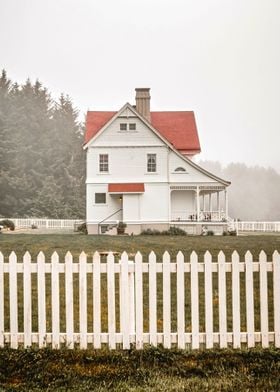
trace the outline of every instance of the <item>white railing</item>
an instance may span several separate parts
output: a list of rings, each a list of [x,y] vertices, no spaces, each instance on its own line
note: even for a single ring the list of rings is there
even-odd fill
[[[111,349],[118,347],[128,349],[132,343],[140,350],[145,343],[155,346],[162,343],[165,348],[173,347],[199,349],[197,348],[227,347],[240,348],[242,343],[249,347],[254,347],[259,342],[263,348],[272,344],[280,348],[280,254],[275,250],[271,261],[267,261],[267,255],[261,251],[258,261],[253,261],[252,254],[248,251],[242,261],[236,250],[228,260],[222,251],[218,254],[217,261],[212,260],[211,254],[207,250],[201,262],[194,251],[187,261],[180,251],[173,262],[166,251],[162,260],[157,260],[155,253],[151,252],[146,263],[143,258],[139,251],[130,262],[125,252],[119,257],[110,252],[108,255],[96,253],[90,258],[83,252],[74,263],[71,253],[67,253],[64,260],[59,260],[58,254],[54,253],[48,263],[42,251],[34,261],[28,252],[19,260],[13,251],[6,261],[0,252],[0,347],[7,345],[13,348],[26,347],[37,344],[40,348],[50,344],[54,348],[65,346],[72,349],[76,343],[82,350],[91,347],[98,349],[103,342]]]
[[[30,228],[33,226],[37,228],[52,229],[74,229],[75,224],[82,223],[83,221],[81,220],[75,219],[66,219],[62,220],[58,219],[28,218],[7,218],[14,222],[16,228]],[[0,220],[4,219],[5,218],[1,218]]]
[[[267,222],[249,221],[236,221],[235,220],[234,225],[238,232],[239,231],[244,231],[263,232],[280,232],[280,222],[274,221]]]
[[[176,211],[172,211],[171,218],[172,221],[197,221],[197,213],[193,211],[178,210]],[[201,221],[223,221],[227,218],[225,212],[221,211],[201,211],[199,215],[200,222]]]

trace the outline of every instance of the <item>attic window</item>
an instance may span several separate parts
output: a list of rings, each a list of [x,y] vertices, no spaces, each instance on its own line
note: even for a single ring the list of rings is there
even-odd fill
[[[120,123],[120,130],[122,131],[126,131],[127,129],[127,123]]]
[[[129,123],[129,130],[136,130],[136,123]]]
[[[182,167],[178,167],[173,171],[178,172],[186,172],[186,169]]]

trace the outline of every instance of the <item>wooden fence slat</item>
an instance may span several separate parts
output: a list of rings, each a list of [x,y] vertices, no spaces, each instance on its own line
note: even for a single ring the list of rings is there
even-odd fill
[[[115,304],[115,281],[114,260],[114,256],[112,252],[110,252],[107,257],[107,290],[108,312],[108,324],[109,344],[109,348],[111,349],[115,349],[116,347],[115,335],[116,331]]]
[[[254,299],[253,276],[253,260],[251,252],[247,251],[245,255],[245,277],[246,287],[245,285],[246,293],[246,314],[247,336],[247,344],[248,348],[255,346],[255,339],[254,332],[255,328],[254,323]]]
[[[157,285],[156,262],[156,256],[154,252],[151,252],[149,256],[149,325],[150,341],[150,345],[155,346],[157,346]]]
[[[101,348],[101,296],[100,291],[101,287],[100,264],[100,256],[98,252],[95,252],[93,256],[93,327],[94,337],[93,344],[95,349]]]
[[[221,250],[218,255],[218,282],[219,304],[219,338],[220,348],[227,348],[227,311],[226,288],[226,274],[225,255]]]
[[[171,348],[171,297],[170,293],[171,289],[170,266],[170,254],[166,251],[163,256],[163,332],[164,336],[163,341],[163,346],[166,348]]]
[[[82,252],[79,257],[79,316],[80,338],[80,349],[87,349],[87,274],[86,270],[87,266],[87,258],[86,253]]]
[[[4,345],[4,300],[0,300],[0,347],[3,347]],[[4,261],[4,257],[2,253],[0,251],[0,299],[4,299],[4,264],[3,266]]]
[[[135,329],[136,335],[136,349],[143,349],[143,274],[142,255],[137,251],[135,258],[135,323],[136,331]]]
[[[18,349],[18,306],[17,283],[17,257],[15,253],[16,252],[12,252],[9,257],[9,287],[10,309],[10,344],[11,348]]]
[[[239,260],[239,256],[235,250],[232,255],[232,317],[233,339],[233,348],[240,348],[241,343],[240,336],[240,283]]]
[[[199,295],[198,272],[198,258],[196,252],[193,251],[191,254],[191,262],[190,260],[191,266],[191,313],[192,335],[192,348],[194,349],[198,349],[199,347]]]
[[[280,346],[280,255],[276,250],[273,254],[273,287],[274,309],[274,320],[275,342],[275,347],[279,348]]]
[[[45,257],[43,253],[44,252],[40,252],[37,257],[37,261],[38,269],[37,278],[38,300],[38,326],[39,344],[39,348],[45,347],[46,343],[46,303],[45,268]]]
[[[24,270],[23,275],[23,282],[24,294],[23,292],[24,300],[24,347],[26,348],[31,346],[32,317],[31,300],[32,302],[31,295],[31,256],[29,252],[26,252],[23,257],[23,266]]]
[[[177,343],[179,349],[185,349],[185,286],[184,263],[184,256],[182,252],[177,253],[177,272],[176,276],[177,290],[177,330],[178,336]]]
[[[67,252],[65,259],[65,295],[66,317],[66,344],[67,348],[74,349],[74,327],[73,304],[73,298],[74,300],[73,293],[73,258],[71,253]]]
[[[123,252],[121,256],[121,281],[122,303],[122,325],[123,347],[125,349],[129,349],[130,347],[130,316],[129,297],[128,264],[128,256],[126,252]]]
[[[262,347],[266,349],[269,345],[268,328],[268,299],[267,288],[268,290],[267,283],[267,257],[263,250],[260,254],[259,256],[260,268],[260,309],[261,331],[261,335]]]
[[[57,252],[53,252],[51,259],[51,291],[52,313],[52,348],[57,349],[60,347],[60,312],[59,289],[59,257]]]
[[[204,256],[205,270],[204,276],[205,284],[205,322],[206,342],[206,348],[213,348],[213,305],[212,272],[212,257],[209,251],[207,251]]]

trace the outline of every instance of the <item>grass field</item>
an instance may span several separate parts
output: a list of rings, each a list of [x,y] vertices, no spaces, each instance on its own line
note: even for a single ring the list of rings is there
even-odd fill
[[[8,349],[0,349],[0,391],[39,391],[43,390],[54,391],[172,391],[280,391],[280,350],[255,350],[233,351],[228,350],[193,352],[147,348],[143,351],[136,352],[135,350],[110,352],[105,350],[97,351],[68,350],[64,349],[58,351],[29,349],[16,351]],[[227,257],[236,249],[242,257],[248,249],[253,253],[254,259],[257,259],[259,252],[264,249],[270,261],[274,250],[280,251],[280,235],[256,235],[233,237],[197,237],[137,236],[131,237],[87,236],[74,234],[64,235],[54,235],[0,234],[0,250],[4,255],[6,261],[11,251],[15,251],[19,258],[28,250],[34,259],[41,249],[48,258],[56,250],[62,258],[69,249],[72,253],[76,262],[81,251],[85,251],[91,257],[94,251],[125,251],[134,255],[138,250],[143,254],[145,262],[150,251],[154,249],[160,261],[164,251],[169,250],[174,262],[176,253],[180,250],[185,254],[187,262],[192,249],[198,252],[200,262],[205,251],[209,250],[215,258],[220,250],[224,251]],[[19,297],[22,302],[22,283],[19,279]],[[61,304],[62,323],[61,327],[63,331],[63,298]],[[246,321],[243,314],[241,320],[243,329]],[[161,318],[161,307],[159,303],[159,329]],[[19,313],[19,325],[22,325],[22,314]],[[36,323],[36,306],[34,306],[34,323]],[[201,292],[202,306],[205,293]],[[106,312],[104,312],[104,326],[106,323]],[[89,314],[89,325],[93,324]],[[203,313],[200,322],[203,327]],[[241,281],[241,291],[245,287]],[[78,320],[78,307],[75,312]],[[255,283],[258,290],[258,279]],[[258,312],[258,303],[255,308]]]
[[[160,257],[166,249],[173,257],[181,250],[187,258],[194,249],[201,259],[206,250],[210,251],[215,258],[220,250],[224,251],[227,257],[236,249],[242,257],[248,249],[252,252],[255,259],[261,250],[264,250],[270,259],[274,250],[280,251],[280,235],[259,235],[223,236],[187,236],[183,237],[177,236],[97,236],[91,236],[72,234],[56,235],[52,234],[46,235],[14,234],[0,234],[0,251],[7,257],[13,250],[20,258],[28,250],[34,258],[41,250],[49,257],[53,251],[57,251],[61,257],[69,250],[76,258],[83,250],[90,256],[95,251],[110,251],[121,252],[126,251],[131,254],[135,254],[138,250],[146,257],[153,250]]]

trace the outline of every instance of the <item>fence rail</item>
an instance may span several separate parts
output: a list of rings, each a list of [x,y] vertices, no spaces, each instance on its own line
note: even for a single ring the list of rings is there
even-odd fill
[[[247,252],[243,261],[235,250],[230,260],[226,260],[223,251],[218,254],[217,262],[213,262],[211,254],[207,251],[202,262],[198,260],[197,254],[193,251],[187,263],[180,251],[173,262],[166,251],[161,262],[157,261],[153,251],[149,256],[147,262],[143,262],[143,256],[138,252],[133,261],[129,261],[128,254],[124,252],[119,259],[111,253],[105,258],[96,252],[90,259],[85,253],[81,253],[77,261],[73,260],[71,253],[67,253],[64,260],[59,260],[58,254],[54,253],[48,263],[42,251],[33,261],[28,251],[19,262],[16,255],[13,251],[7,261],[0,252],[0,347],[7,345],[15,349],[21,346],[28,347],[34,344],[43,347],[50,344],[54,349],[63,346],[74,348],[77,344],[82,350],[90,347],[99,348],[106,343],[111,350],[120,347],[127,350],[132,343],[140,350],[144,344],[156,345],[161,344],[167,348],[175,346],[181,349],[187,348],[240,347],[242,343],[249,347],[253,347],[258,344],[265,348],[272,344],[280,348],[280,254],[275,250],[271,261],[267,261],[267,255],[261,251],[258,261],[254,261],[251,253]]]

